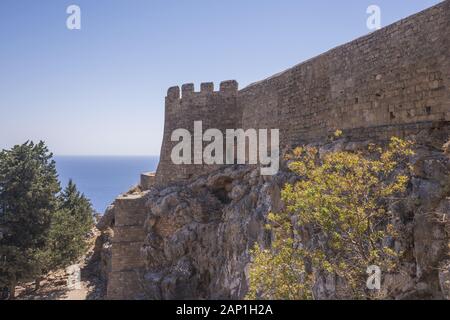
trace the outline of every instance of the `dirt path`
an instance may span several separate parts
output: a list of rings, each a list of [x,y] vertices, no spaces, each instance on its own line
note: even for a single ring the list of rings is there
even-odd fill
[[[49,274],[41,281],[41,285],[39,289],[35,291],[35,283],[33,282],[27,283],[17,287],[16,290],[16,299],[21,300],[87,300],[95,290],[95,285],[92,284],[92,280],[83,278],[74,285],[71,282],[72,275],[67,274],[66,270],[58,270],[60,271],[53,272]],[[83,266],[75,265],[71,267],[80,267],[80,270],[83,274]]]
[[[86,282],[81,282],[80,286],[82,287],[79,289],[70,289],[66,292],[64,296],[62,296],[60,300],[87,300],[88,296],[91,291],[88,286]]]
[[[103,281],[99,280],[98,270],[94,260],[92,261],[94,246],[97,234],[92,238],[92,245],[86,256],[80,262],[65,269],[52,272],[45,276],[41,282],[39,290],[35,290],[35,283],[33,282],[23,284],[16,288],[16,299],[21,300],[99,300],[103,299],[105,290]]]

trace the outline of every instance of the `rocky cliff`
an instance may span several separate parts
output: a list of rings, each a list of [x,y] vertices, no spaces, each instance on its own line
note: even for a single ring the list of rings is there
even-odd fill
[[[286,182],[293,182],[297,177],[287,170],[285,164],[276,176],[264,177],[259,175],[259,170],[251,166],[232,166],[195,178],[188,182],[164,187],[153,187],[139,194],[138,201],[136,191],[131,197],[139,209],[134,209],[146,213],[143,228],[145,236],[139,251],[144,265],[134,269],[134,286],[127,283],[128,291],[119,290],[123,295],[110,295],[118,289],[112,287],[124,284],[110,278],[109,290],[110,298],[141,299],[243,299],[248,289],[248,268],[250,261],[249,251],[256,242],[263,247],[270,247],[272,236],[265,228],[268,212],[281,210],[280,191]],[[401,237],[394,245],[395,249],[404,252],[399,272],[383,275],[382,289],[388,298],[398,299],[413,298],[450,299],[450,258],[449,254],[450,216],[450,152],[443,146],[449,135],[449,126],[423,131],[409,138],[415,141],[415,154],[410,160],[413,165],[413,172],[406,197],[390,206],[395,227],[401,232]],[[370,141],[352,141],[346,137],[335,141],[316,144],[322,154],[339,150],[355,151],[366,147]],[[315,286],[315,297],[322,299],[332,299],[341,298],[338,293],[339,279],[319,276]],[[115,207],[111,207],[105,220],[112,224]],[[305,247],[314,244],[304,242]]]

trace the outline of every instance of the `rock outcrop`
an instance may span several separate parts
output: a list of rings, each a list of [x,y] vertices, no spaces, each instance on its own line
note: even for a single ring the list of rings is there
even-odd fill
[[[188,182],[164,187],[152,187],[133,202],[142,207],[134,209],[146,213],[143,229],[145,233],[140,252],[144,265],[134,270],[138,277],[139,285],[135,287],[134,292],[120,298],[139,299],[243,299],[248,289],[248,268],[250,261],[250,250],[256,243],[264,247],[270,247],[272,235],[265,228],[268,212],[281,210],[283,206],[280,200],[280,192],[286,182],[295,182],[296,177],[286,169],[285,163],[277,175],[269,177],[260,176],[258,169],[252,166],[240,165],[227,167],[194,179]],[[393,223],[401,233],[401,237],[395,245],[396,250],[404,252],[399,273],[384,275],[382,287],[388,298],[397,299],[423,298],[432,299],[450,298],[450,268],[449,246],[450,224],[450,158],[443,148],[435,148],[438,143],[442,146],[448,136],[448,131],[423,132],[410,138],[416,139],[415,154],[411,159],[413,169],[407,197],[390,205],[394,219]],[[320,299],[333,299],[340,298],[337,292],[338,282],[333,278],[319,276],[315,288],[315,296]],[[322,153],[345,150],[353,151],[365,148],[369,141],[352,141],[345,139],[316,145]]]
[[[156,299],[219,299],[242,298],[247,291],[246,270],[249,260],[249,250],[255,242],[268,242],[270,236],[264,229],[267,212],[276,209],[280,188],[284,179],[283,174],[266,180],[259,176],[258,170],[243,166],[228,168],[195,180],[190,184],[151,191],[148,195],[148,213],[145,225],[147,236],[142,251],[146,264],[146,270],[144,274],[145,292],[147,298]]]
[[[142,251],[146,266],[142,281],[145,286],[145,297],[152,299],[240,299],[245,296],[248,286],[247,268],[250,261],[249,251],[256,242],[265,247],[270,247],[271,235],[264,227],[267,222],[267,213],[281,209],[280,191],[284,184],[295,180],[295,176],[285,170],[272,177],[260,177],[258,169],[243,166],[226,168],[199,178],[186,185],[151,190],[147,196],[148,215],[145,225],[147,236]],[[406,198],[391,205],[395,226],[401,233],[401,239],[395,245],[396,249],[404,253],[399,273],[385,275],[383,287],[390,298],[398,299],[413,298],[444,299],[449,297],[450,178],[450,158],[441,151],[420,143],[416,148],[416,154],[411,160],[414,165],[414,171]],[[340,298],[336,293],[336,279],[319,278],[314,291],[318,299],[329,299]],[[321,149],[331,151],[354,149],[365,144],[339,141],[323,145]]]

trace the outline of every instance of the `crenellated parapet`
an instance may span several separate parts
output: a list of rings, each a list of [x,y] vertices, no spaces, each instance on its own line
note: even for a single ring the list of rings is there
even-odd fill
[[[214,83],[210,82],[201,83],[199,92],[195,90],[195,85],[191,83],[170,87],[167,92],[166,101],[164,135],[161,150],[161,158],[156,177],[157,184],[162,184],[174,179],[179,180],[187,179],[201,172],[205,173],[217,169],[215,166],[191,165],[182,166],[173,164],[170,157],[172,149],[177,142],[171,142],[171,136],[172,132],[177,129],[186,129],[193,134],[193,126],[195,121],[202,121],[204,131],[212,128],[221,130],[237,128],[241,128],[242,111],[238,109],[237,102],[239,91],[238,82],[234,80],[220,82],[218,90],[215,90]],[[163,174],[170,171],[170,175]]]
[[[173,86],[168,89],[166,99],[169,101],[174,101],[186,98],[204,97],[206,95],[222,95],[237,96],[238,92],[238,82],[234,80],[230,80],[228,81],[224,81],[220,83],[218,91],[215,91],[214,84],[213,82],[206,82],[200,84],[200,91],[195,91],[195,85],[192,83],[188,83],[181,85],[181,91],[179,86]]]

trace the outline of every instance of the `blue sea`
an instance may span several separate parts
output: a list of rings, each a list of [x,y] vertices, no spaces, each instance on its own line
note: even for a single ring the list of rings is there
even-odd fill
[[[118,195],[127,191],[131,188],[139,183],[140,178],[140,174],[144,172],[155,171],[159,160],[158,156],[56,156],[54,158],[62,188],[66,186],[69,180],[72,179],[82,193],[91,200],[94,208],[98,213],[103,214],[108,205],[111,204]]]

